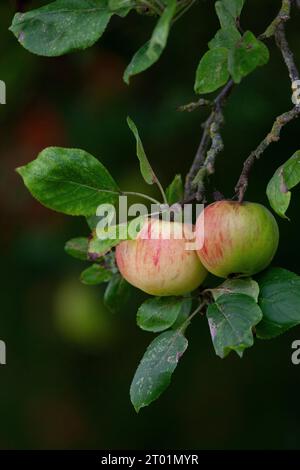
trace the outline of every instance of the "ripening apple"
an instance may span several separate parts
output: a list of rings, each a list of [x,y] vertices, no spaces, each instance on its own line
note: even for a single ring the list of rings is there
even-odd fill
[[[272,260],[277,249],[279,240],[279,232],[276,220],[268,209],[260,204],[249,202],[237,202],[224,200],[212,204],[206,207],[199,217],[196,226],[196,239],[200,246],[203,241],[202,247],[197,251],[201,261],[208,271],[219,277],[225,278],[231,275],[250,276],[259,272],[266,268]],[[204,221],[204,229],[203,234],[201,230]]]
[[[205,279],[207,272],[200,261],[195,250],[187,250],[188,241],[194,238],[192,228],[186,224],[184,225],[178,222],[162,221],[158,219],[147,219],[135,240],[127,240],[120,243],[116,249],[116,261],[119,269],[123,277],[131,284],[145,292],[152,295],[162,296],[181,295],[189,292],[197,288]],[[179,239],[178,233],[182,235]]]

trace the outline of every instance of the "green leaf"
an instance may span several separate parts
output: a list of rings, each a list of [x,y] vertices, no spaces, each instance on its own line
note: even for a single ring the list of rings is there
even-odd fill
[[[266,46],[254,36],[252,32],[248,31],[244,33],[242,38],[229,53],[228,66],[233,79],[236,83],[240,83],[241,79],[250,73],[258,67],[267,63],[269,59],[269,52]]]
[[[106,306],[110,311],[114,312],[118,312],[122,309],[129,299],[131,290],[132,288],[128,282],[119,274],[115,274],[110,280],[105,291],[104,296],[104,302]]]
[[[259,307],[256,303],[254,299],[244,294],[224,294],[219,297],[215,303],[209,305],[207,312],[207,316],[214,347],[217,355],[223,358],[229,354],[231,350],[235,351],[241,358],[244,350],[252,346],[254,341],[253,339],[252,328],[259,323],[262,318],[262,313]]]
[[[271,268],[258,277],[258,281],[260,288],[259,304],[263,314],[263,318],[256,328],[257,336],[262,339],[269,339],[281,334],[300,323],[300,278],[297,274],[281,268]]]
[[[167,187],[166,191],[166,195],[168,203],[171,206],[176,203],[183,200],[183,196],[184,192],[182,179],[181,175],[176,175],[173,180],[171,184]]]
[[[10,29],[22,45],[30,51],[36,54],[44,56],[59,56],[72,51],[84,49],[91,46],[101,37],[107,26],[110,19],[114,12],[109,9],[107,0],[57,0],[43,7],[24,13],[17,13],[14,18]],[[121,14],[125,14],[124,10],[120,10]]]
[[[114,240],[126,240],[130,238],[129,236],[128,229],[130,225],[133,221],[126,222],[116,225],[110,225],[108,219],[107,221],[108,225],[104,226],[99,226],[101,227],[96,226],[96,232],[95,236],[100,240],[105,240],[109,239]],[[137,221],[144,221],[146,217],[140,216],[132,220]]]
[[[147,53],[149,47],[150,41],[147,41],[134,55],[131,60],[131,61],[126,68],[123,77],[123,79],[126,84],[129,84],[131,76],[136,75],[144,71],[153,65],[159,58],[159,55],[156,60],[150,59]]]
[[[88,216],[95,213],[98,205],[106,203],[115,204],[119,194],[119,190],[115,182],[104,166],[95,158],[87,152],[77,149],[70,149],[54,147],[49,147],[42,151],[34,161],[16,170],[22,177],[26,186],[34,197],[45,206],[53,210],[64,213],[68,215],[81,215]]]
[[[285,214],[289,206],[291,199],[291,193],[288,189],[285,182],[283,172],[283,166],[278,168],[269,182],[267,188],[266,192],[270,205],[275,212],[281,217],[289,220]]]
[[[223,48],[232,49],[241,38],[241,36],[239,32],[236,27],[232,26],[231,26],[224,30],[222,29],[218,30],[214,37],[208,44],[208,45],[210,49],[219,48]]]
[[[124,223],[117,225],[111,225],[104,227],[97,228],[97,223],[88,244],[88,259],[95,260],[101,257],[122,241],[125,240],[135,239],[141,228],[144,223],[146,216],[139,216],[126,223]]]
[[[186,297],[183,303],[180,311],[175,322],[172,326],[172,330],[180,329],[182,326],[186,321],[191,312],[192,307],[193,303],[192,299],[190,297]]]
[[[235,26],[235,19],[231,12],[228,8],[225,1],[221,0],[215,3],[215,7],[217,15],[219,19],[220,23],[222,29],[226,29]]]
[[[180,358],[188,347],[188,341],[180,331],[168,331],[161,334],[153,340],[147,349],[135,373],[130,389],[130,395],[133,406],[137,412],[143,407],[147,406],[152,402],[157,399],[168,386],[171,380],[171,377],[177,365]]]
[[[289,190],[290,189],[291,189],[297,185],[300,181],[300,151],[297,151],[283,166],[283,168],[284,180]]]
[[[228,52],[227,48],[216,48],[206,52],[202,58],[199,64],[196,72],[196,76],[194,88],[195,92],[199,94],[209,93],[215,91],[227,82],[229,78],[229,73],[227,68]]]
[[[108,9],[113,13],[114,13],[123,18],[124,17],[128,14],[130,10],[134,8],[136,5],[136,1],[134,0],[109,0],[108,3]]]
[[[86,221],[91,231],[95,230],[98,224],[102,218],[102,216],[92,215],[86,217]]]
[[[137,314],[137,325],[142,329],[146,331],[156,332],[160,332],[171,327],[175,322],[184,306],[188,302],[189,304],[189,299],[174,297],[155,297],[145,301],[139,308]]]
[[[224,294],[243,294],[247,295],[252,298],[256,303],[258,300],[259,290],[259,286],[257,282],[250,278],[246,279],[227,279],[226,281],[216,288],[211,290],[214,299],[216,302],[218,298]]]
[[[149,162],[147,157],[141,140],[139,134],[138,130],[135,124],[128,115],[127,119],[127,123],[134,136],[136,140],[136,151],[140,164],[140,170],[142,175],[144,179],[148,184],[152,184],[158,181],[157,180],[156,176]]]
[[[291,194],[290,190],[300,182],[300,151],[297,151],[291,158],[280,167],[278,168],[268,184],[267,189],[267,194],[270,204],[273,209],[280,217],[288,219],[289,218],[285,214],[289,206],[291,198]]]
[[[215,3],[215,7],[222,29],[227,29],[236,26],[236,19],[240,16],[245,0],[220,0]]]
[[[124,73],[124,81],[129,85],[130,77],[144,71],[154,64],[160,57],[166,45],[171,25],[171,23],[176,11],[176,0],[169,0],[165,9],[158,21],[153,32],[150,40],[138,50],[127,67]]]
[[[234,18],[235,18],[239,17],[243,8],[245,1],[246,0],[223,0],[223,4],[233,17]]]
[[[93,265],[84,270],[81,274],[81,275],[80,279],[83,284],[92,285],[96,285],[105,282],[109,281],[113,275],[110,271],[107,270],[103,267],[97,264],[93,264]]]
[[[157,60],[166,45],[172,20],[175,14],[176,10],[176,0],[168,0],[166,3],[166,7],[164,11],[159,19],[151,37],[147,53],[148,57],[152,60]]]
[[[66,242],[65,247],[64,247],[67,254],[75,258],[82,260],[87,260],[88,258],[87,251],[88,253],[88,238],[86,237],[78,237],[76,238],[70,239],[70,240]]]
[[[100,239],[96,236],[92,236],[94,237],[89,240],[88,249],[88,258],[91,260],[95,261],[103,256],[120,243],[120,240],[116,239]]]

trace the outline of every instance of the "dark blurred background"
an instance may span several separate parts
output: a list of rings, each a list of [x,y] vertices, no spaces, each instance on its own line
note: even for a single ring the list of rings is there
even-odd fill
[[[71,259],[64,253],[63,244],[71,237],[89,234],[84,218],[72,218],[52,212],[38,204],[28,193],[14,168],[33,160],[40,150],[52,144],[83,148],[98,157],[110,171],[123,189],[148,191],[139,174],[133,141],[126,124],[126,115],[131,115],[140,129],[147,152],[164,185],[170,182],[175,172],[185,174],[198,145],[205,110],[179,114],[176,107],[196,99],[192,91],[196,66],[218,26],[213,1],[200,1],[174,26],[166,50],[158,63],[145,73],[133,79],[129,88],[122,81],[123,70],[137,48],[147,40],[153,27],[153,19],[132,13],[125,19],[114,18],[100,41],[90,49],[61,58],[49,59],[32,55],[21,47],[8,29],[15,11],[14,1],[0,1],[0,79],[7,83],[7,104],[0,107],[0,148],[1,292],[0,337],[7,345],[7,365],[0,367],[0,448],[17,448],[188,449],[287,449],[300,447],[299,367],[291,365],[291,341],[300,338],[300,327],[273,341],[257,341],[254,348],[247,350],[242,361],[233,353],[223,361],[215,356],[205,319],[197,318],[188,332],[190,346],[175,374],[170,387],[159,400],[136,415],[129,399],[129,388],[136,366],[152,336],[139,330],[135,324],[136,300],[114,316],[102,304],[103,288],[82,286],[77,278],[86,263]],[[219,156],[214,182],[216,188],[230,198],[244,159],[265,135],[276,115],[292,107],[289,79],[280,55],[271,40],[270,44],[271,58],[270,63],[245,79],[232,95],[226,109],[226,124],[224,130],[225,151]],[[252,173],[247,199],[267,204],[265,188],[275,169],[300,148],[298,120],[284,129],[280,142],[271,146]],[[299,273],[299,190],[295,189],[289,211],[291,222],[279,220],[282,241],[274,263]],[[279,10],[281,0],[248,0],[242,19],[243,27],[260,34]],[[300,66],[299,11],[288,25],[288,36],[297,61]],[[28,9],[47,2],[30,1],[25,4]]]

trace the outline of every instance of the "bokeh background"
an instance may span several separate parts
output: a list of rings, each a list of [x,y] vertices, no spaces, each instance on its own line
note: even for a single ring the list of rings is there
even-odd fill
[[[0,366],[0,449],[94,448],[109,449],[288,449],[300,447],[299,367],[291,364],[291,342],[300,338],[300,327],[273,341],[257,341],[254,348],[246,351],[243,361],[233,354],[221,361],[214,353],[205,319],[196,318],[188,332],[190,346],[173,377],[172,384],[159,400],[136,415],[129,399],[129,388],[136,366],[153,335],[137,330],[135,315],[140,297],[125,305],[120,313],[113,315],[102,305],[103,288],[82,286],[77,278],[86,263],[71,259],[64,252],[64,243],[71,237],[89,234],[84,218],[72,218],[52,212],[38,204],[28,193],[14,168],[30,161],[44,148],[50,145],[61,145],[85,149],[100,159],[123,188],[128,190],[153,191],[144,185],[138,170],[133,140],[126,124],[126,116],[130,114],[140,129],[147,152],[164,186],[170,182],[175,172],[185,174],[198,145],[205,109],[183,114],[177,111],[178,106],[194,100],[193,83],[196,66],[218,26],[212,1],[201,1],[173,28],[167,48],[160,61],[148,71],[133,79],[129,88],[122,81],[123,70],[137,48],[147,40],[153,27],[153,19],[132,13],[125,19],[114,18],[100,42],[88,50],[57,59],[33,56],[22,48],[8,30],[15,10],[14,1],[0,1],[0,79],[7,83],[7,105],[0,107],[0,151],[1,293],[0,338],[7,343],[7,366]],[[265,135],[276,116],[291,107],[290,84],[280,54],[270,41],[271,59],[269,64],[247,77],[231,96],[225,111],[226,123],[224,130],[225,151],[219,156],[214,182],[216,188],[230,198],[244,159]],[[247,198],[267,204],[265,190],[268,181],[277,167],[299,149],[299,121],[290,124],[284,131],[280,142],[271,146],[253,171]],[[274,263],[300,274],[299,229],[299,190],[295,189],[289,212],[291,222],[280,220],[281,244]],[[279,9],[280,0],[248,0],[242,19],[243,28],[261,33]],[[296,60],[300,66],[299,28],[300,12],[296,12],[288,27],[288,35]],[[40,1],[22,1],[26,9],[47,3]]]

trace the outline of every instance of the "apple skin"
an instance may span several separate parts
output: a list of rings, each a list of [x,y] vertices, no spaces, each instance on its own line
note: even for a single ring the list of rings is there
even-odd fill
[[[147,293],[152,295],[161,296],[182,295],[192,291],[198,287],[204,280],[207,274],[206,270],[201,263],[195,250],[186,250],[187,239],[183,238],[179,239],[174,237],[175,230],[183,230],[183,225],[177,222],[161,221],[157,219],[151,220],[147,219],[135,240],[129,240],[121,242],[116,248],[116,261],[119,269],[122,275],[129,283]],[[185,224],[184,229],[192,233],[191,228]],[[156,234],[156,239],[153,239],[153,234]],[[171,236],[167,237],[170,230]]]
[[[200,228],[204,218],[204,228],[203,247],[196,251],[202,263],[210,273],[223,278],[236,274],[240,276],[250,276],[263,270],[270,264],[278,248],[279,236],[279,231],[277,223],[270,211],[261,204],[246,202],[241,203],[232,201],[222,200],[207,206],[198,218],[196,226],[196,235],[197,243],[201,243],[201,233]]]

